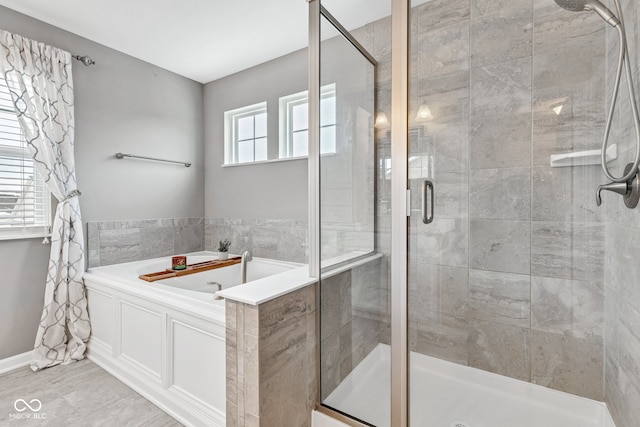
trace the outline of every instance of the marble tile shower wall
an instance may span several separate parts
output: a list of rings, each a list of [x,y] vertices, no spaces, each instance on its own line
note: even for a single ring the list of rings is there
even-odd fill
[[[638,364],[640,356],[640,269],[637,255],[640,238],[640,214],[638,209],[628,210],[618,195],[608,194],[603,197],[603,205],[606,209],[605,315],[605,400],[615,422],[618,427],[627,427],[636,426],[640,417],[640,368]],[[633,159],[635,138],[630,112],[630,106],[625,87],[622,87],[620,99],[616,107],[616,115],[612,131],[612,143],[618,143],[621,153],[617,161],[611,164],[615,175],[620,175],[626,163]],[[636,1],[622,0],[631,61],[637,98],[640,81],[640,6]],[[618,53],[618,39],[615,31],[607,31],[607,94],[611,93]]]
[[[163,219],[126,220],[93,222],[87,222],[88,260],[88,267],[95,267],[191,252],[204,250],[204,218],[170,218]]]
[[[410,141],[410,156],[431,156],[435,165],[430,174],[436,189],[435,222],[425,226],[419,219],[419,199],[414,196],[410,226],[410,345],[414,351],[591,398],[603,400],[604,216],[595,206],[593,191],[603,178],[597,166],[550,168],[550,154],[598,148],[605,121],[605,27],[596,14],[566,12],[550,0],[433,0],[413,9],[411,25],[411,111],[428,102],[435,119],[425,125],[415,124]],[[419,194],[420,179],[411,180],[412,194]]]

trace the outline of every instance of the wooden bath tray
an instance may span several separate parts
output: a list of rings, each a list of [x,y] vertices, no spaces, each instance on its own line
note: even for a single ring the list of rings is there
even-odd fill
[[[223,260],[214,260],[197,263],[189,265],[183,270],[179,270],[167,269],[163,271],[145,274],[138,277],[141,279],[150,282],[193,274],[209,270],[230,266],[241,262],[241,257],[239,256]]]

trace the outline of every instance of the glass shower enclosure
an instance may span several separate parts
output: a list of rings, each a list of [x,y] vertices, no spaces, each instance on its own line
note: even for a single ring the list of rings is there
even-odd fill
[[[318,143],[319,208],[320,310],[320,395],[325,405],[338,413],[349,414],[366,423],[375,423],[389,409],[388,394],[378,397],[378,402],[386,397],[387,403],[380,405],[381,414],[371,414],[370,410],[359,412],[350,406],[344,406],[344,396],[358,393],[359,386],[366,384],[352,378],[359,376],[366,358],[385,340],[380,337],[387,333],[387,269],[388,251],[381,250],[385,240],[381,235],[376,203],[378,168],[374,127],[376,107],[376,94],[375,87],[377,62],[355,37],[345,29],[329,11],[318,4],[317,17],[320,65],[318,79],[315,83],[320,101],[317,105]],[[389,381],[389,359],[377,361],[386,365],[386,381]]]
[[[566,161],[567,156],[587,157],[585,152],[599,149],[604,129],[610,84],[607,63],[613,50],[603,21],[595,14],[568,13],[551,0],[479,1],[457,0],[387,0],[381,13],[347,24],[344,2],[312,0],[311,31],[317,31],[317,71],[318,111],[318,251],[320,286],[320,398],[322,407],[351,425],[396,426],[450,425],[473,409],[475,398],[426,374],[430,371],[471,368],[600,401],[604,400],[604,371],[617,369],[617,363],[604,357],[605,299],[622,303],[604,284],[627,274],[612,255],[622,246],[622,229],[635,221],[616,195],[606,194],[601,208],[595,207],[595,189],[605,181],[597,160]],[[628,142],[629,123],[621,119],[614,125],[618,152],[610,164],[619,173],[634,149]],[[325,93],[333,93],[335,105],[327,107]],[[614,235],[605,241],[606,228],[613,228]],[[619,111],[630,109],[623,99]],[[338,22],[344,17],[348,31]]]

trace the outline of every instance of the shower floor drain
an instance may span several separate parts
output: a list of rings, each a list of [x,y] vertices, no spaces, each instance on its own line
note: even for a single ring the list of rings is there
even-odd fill
[[[471,425],[463,421],[453,421],[452,423],[451,421],[450,427],[471,427]]]

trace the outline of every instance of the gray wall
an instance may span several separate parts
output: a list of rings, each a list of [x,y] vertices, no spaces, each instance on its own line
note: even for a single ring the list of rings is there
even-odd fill
[[[268,139],[270,158],[277,158],[279,97],[307,90],[307,54],[305,49],[285,56],[205,85],[204,95],[205,127],[205,216],[210,218],[271,219],[307,220],[307,160],[303,159],[272,163],[226,167],[220,167],[224,162],[224,112],[263,101],[267,101],[268,117]]]
[[[2,298],[0,298],[0,359],[23,353],[33,348],[36,332],[41,315],[44,296],[44,282],[47,269],[50,246],[41,244],[42,239],[25,239],[21,240],[0,242],[0,259],[2,259],[3,276],[2,283]]]
[[[203,191],[204,175],[203,142],[203,86],[197,83],[8,9],[0,6],[0,28],[65,49],[75,54],[88,54],[96,61],[97,65],[87,68],[74,61],[75,106],[76,120],[75,147],[78,185],[83,194],[80,199],[84,221],[159,218],[202,217],[204,213]],[[3,296],[0,308],[0,359],[27,351],[32,348],[42,307],[49,246],[41,246],[41,239],[0,241],[0,254],[6,274],[3,283]],[[188,160],[194,163],[191,168],[142,161],[113,159],[113,155],[119,151],[137,154]]]
[[[618,427],[629,427],[636,426],[640,417],[640,369],[638,363],[640,356],[640,269],[637,257],[640,238],[640,213],[638,208],[630,210],[625,207],[621,198],[614,194],[604,194],[603,205],[606,209],[606,228],[605,301],[605,401]],[[625,164],[633,159],[635,139],[625,82],[618,103],[612,133],[611,143],[618,143],[623,152],[617,161],[612,164],[614,175],[620,176]],[[637,99],[638,93],[640,63],[638,54],[640,47],[640,6],[636,1],[621,1],[624,6],[626,28]],[[611,93],[617,59],[618,39],[615,31],[608,31],[608,81],[607,94]]]

